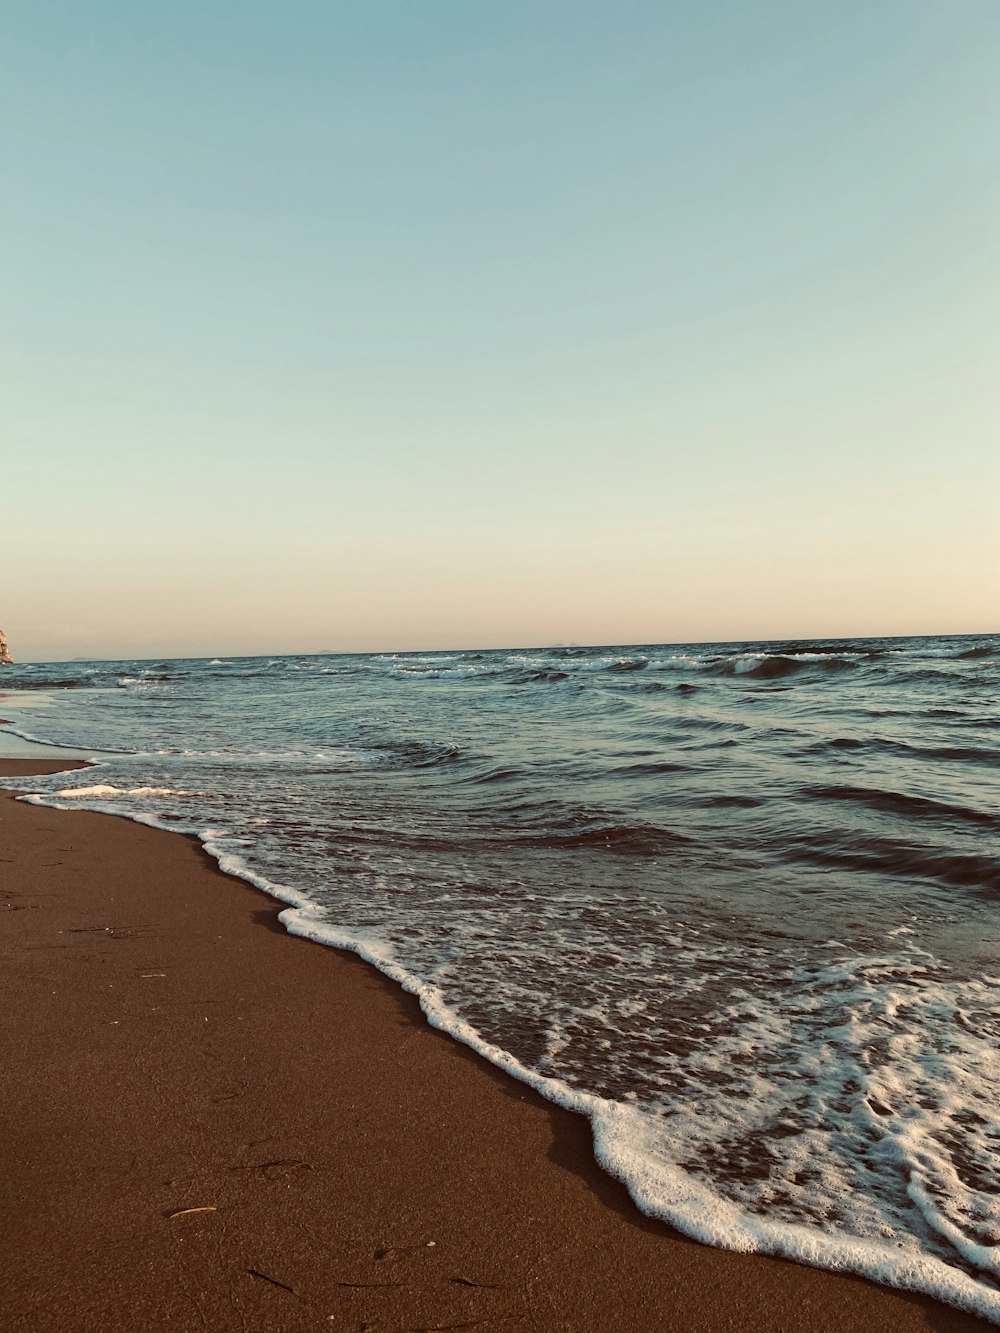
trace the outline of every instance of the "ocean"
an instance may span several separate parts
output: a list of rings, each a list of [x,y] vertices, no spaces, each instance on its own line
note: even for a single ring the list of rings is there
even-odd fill
[[[418,996],[428,1020],[558,1103],[590,1117],[597,1161],[626,1184],[639,1208],[712,1245],[777,1254],[930,1294],[1000,1323],[1000,771],[999,638],[973,637],[306,656],[20,665],[2,671],[0,709],[14,734],[92,753],[98,767],[28,780],[38,804],[109,811],[198,836],[217,861],[289,904],[281,919],[291,932],[357,952]]]

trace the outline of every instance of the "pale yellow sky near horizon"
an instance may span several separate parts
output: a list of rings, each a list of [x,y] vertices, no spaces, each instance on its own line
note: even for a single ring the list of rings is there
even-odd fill
[[[97,15],[59,0],[43,8],[14,0],[4,78],[11,110],[1,134],[9,178],[0,266],[7,299],[0,621],[18,658],[195,655],[984,632],[1000,630],[1000,7],[981,0],[890,0],[874,8],[769,0],[615,6],[594,0],[470,8],[450,0],[327,9],[156,9],[111,2]]]

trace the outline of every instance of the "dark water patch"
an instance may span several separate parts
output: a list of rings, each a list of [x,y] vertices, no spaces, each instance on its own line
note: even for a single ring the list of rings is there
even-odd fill
[[[961,764],[970,764],[995,768],[1000,768],[1000,750],[984,746],[952,746],[914,745],[885,738],[880,738],[869,743],[872,748],[906,756],[916,762],[929,759]]]
[[[622,673],[638,671],[646,669],[649,666],[648,659],[642,658],[623,658],[616,662],[606,667],[607,672]]]
[[[790,752],[790,757],[795,758],[799,755],[822,758],[837,758],[842,754],[857,751],[863,751],[870,743],[852,738],[835,738],[837,739],[818,741],[804,747],[800,750]]]
[[[740,745],[740,741],[731,737],[721,737],[714,739],[701,739],[687,742],[679,747],[685,751],[711,751],[736,747]]]
[[[873,742],[849,737],[839,737],[829,740],[821,740],[805,746],[799,751],[789,751],[789,757],[796,760],[799,756],[837,761],[848,755],[856,754],[859,759],[867,757],[863,754]]]
[[[563,670],[525,667],[498,667],[491,670],[479,670],[464,677],[472,686],[485,681],[511,685],[535,685],[553,681],[568,680],[569,674]]]
[[[525,778],[525,773],[523,769],[508,767],[497,767],[487,771],[467,776],[464,780],[471,783],[480,784],[487,784],[510,781]]]
[[[962,765],[969,764],[988,767],[1000,767],[1000,748],[988,746],[956,746],[924,744],[899,740],[882,736],[873,736],[863,740],[847,737],[819,741],[802,749],[800,754],[820,757],[829,752],[864,752],[858,756],[866,761],[880,754],[902,758],[916,765],[928,760],[940,761]],[[892,714],[874,712],[869,715],[876,720],[883,720]],[[975,731],[984,729],[976,726]]]
[[[463,758],[460,748],[452,744],[410,740],[408,741],[388,741],[372,744],[368,748],[383,755],[386,762],[417,768],[425,768],[443,764],[451,764]]]
[[[497,821],[513,826],[561,827],[579,823],[586,823],[590,817],[586,812],[570,813],[565,803],[555,798],[541,797],[530,797],[523,794],[504,796],[498,792],[491,800],[491,809]]]
[[[656,760],[648,762],[639,762],[621,766],[614,770],[617,776],[632,777],[645,777],[689,772],[693,769],[691,765],[674,761],[660,760]]]
[[[519,686],[540,683],[558,683],[569,678],[567,672],[560,670],[526,669],[521,668],[508,668],[493,672],[482,673],[480,678],[490,678],[503,681],[509,684]]]
[[[729,808],[736,809],[749,809],[759,807],[765,803],[765,798],[736,794],[714,794],[699,798],[697,803],[705,807],[723,809]]]
[[[938,666],[899,664],[892,674],[896,678],[891,682],[894,686],[903,683],[910,685],[925,683],[930,685],[968,688],[970,673],[946,666]]]
[[[689,837],[652,825],[608,823],[585,828],[553,829],[547,832],[528,835],[522,839],[537,847],[554,849],[583,848],[601,849],[618,854],[652,857],[668,852],[675,848],[693,842]]]
[[[492,827],[517,844],[551,848],[588,847],[607,847],[624,853],[651,854],[691,843],[690,837],[667,826],[626,813],[627,807],[616,804],[611,807],[577,805],[546,796],[529,794],[522,790],[510,793],[505,801],[498,795],[491,799],[488,809],[484,807]]]
[[[1000,891],[1000,859],[984,854],[962,854],[952,850],[923,846],[888,838],[858,837],[855,831],[844,830],[837,834],[793,835],[788,838],[788,850],[798,860],[845,872],[875,873],[897,882],[902,878],[919,878],[958,888],[986,891],[991,898]]]
[[[954,654],[954,660],[975,660],[993,657],[997,653],[997,649],[995,645],[979,645]]]
[[[705,731],[714,733],[725,732],[732,732],[743,733],[754,729],[750,723],[730,718],[723,718],[696,713],[692,715],[682,714],[684,728],[688,730]]]
[[[825,800],[855,803],[880,813],[910,818],[942,820],[948,822],[966,822],[989,828],[1000,829],[1000,817],[966,807],[899,792],[845,785],[841,786],[814,786],[801,788],[804,795]]]

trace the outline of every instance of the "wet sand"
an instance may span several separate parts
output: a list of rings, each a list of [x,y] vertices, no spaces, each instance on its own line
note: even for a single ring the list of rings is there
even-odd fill
[[[0,911],[3,915],[0,1133],[4,1164],[0,1206],[0,1325],[15,1330],[319,1330],[421,1331],[676,1330],[680,1333],[895,1333],[987,1330],[991,1325],[919,1297],[773,1259],[725,1253],[698,1245],[637,1213],[624,1190],[594,1165],[587,1121],[553,1106],[428,1027],[415,1001],[356,958],[287,935],[276,918],[281,907],[245,883],[221,874],[193,840],[104,815],[29,807],[3,792],[0,796]],[[76,766],[50,760],[0,760],[0,774],[19,775]]]

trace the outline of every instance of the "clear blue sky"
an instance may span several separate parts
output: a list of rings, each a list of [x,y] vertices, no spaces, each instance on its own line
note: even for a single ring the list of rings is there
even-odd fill
[[[268,3],[7,0],[4,6],[3,399],[0,620],[19,656],[133,655],[981,631],[1000,628],[1000,5],[994,0],[530,0],[374,0]]]

